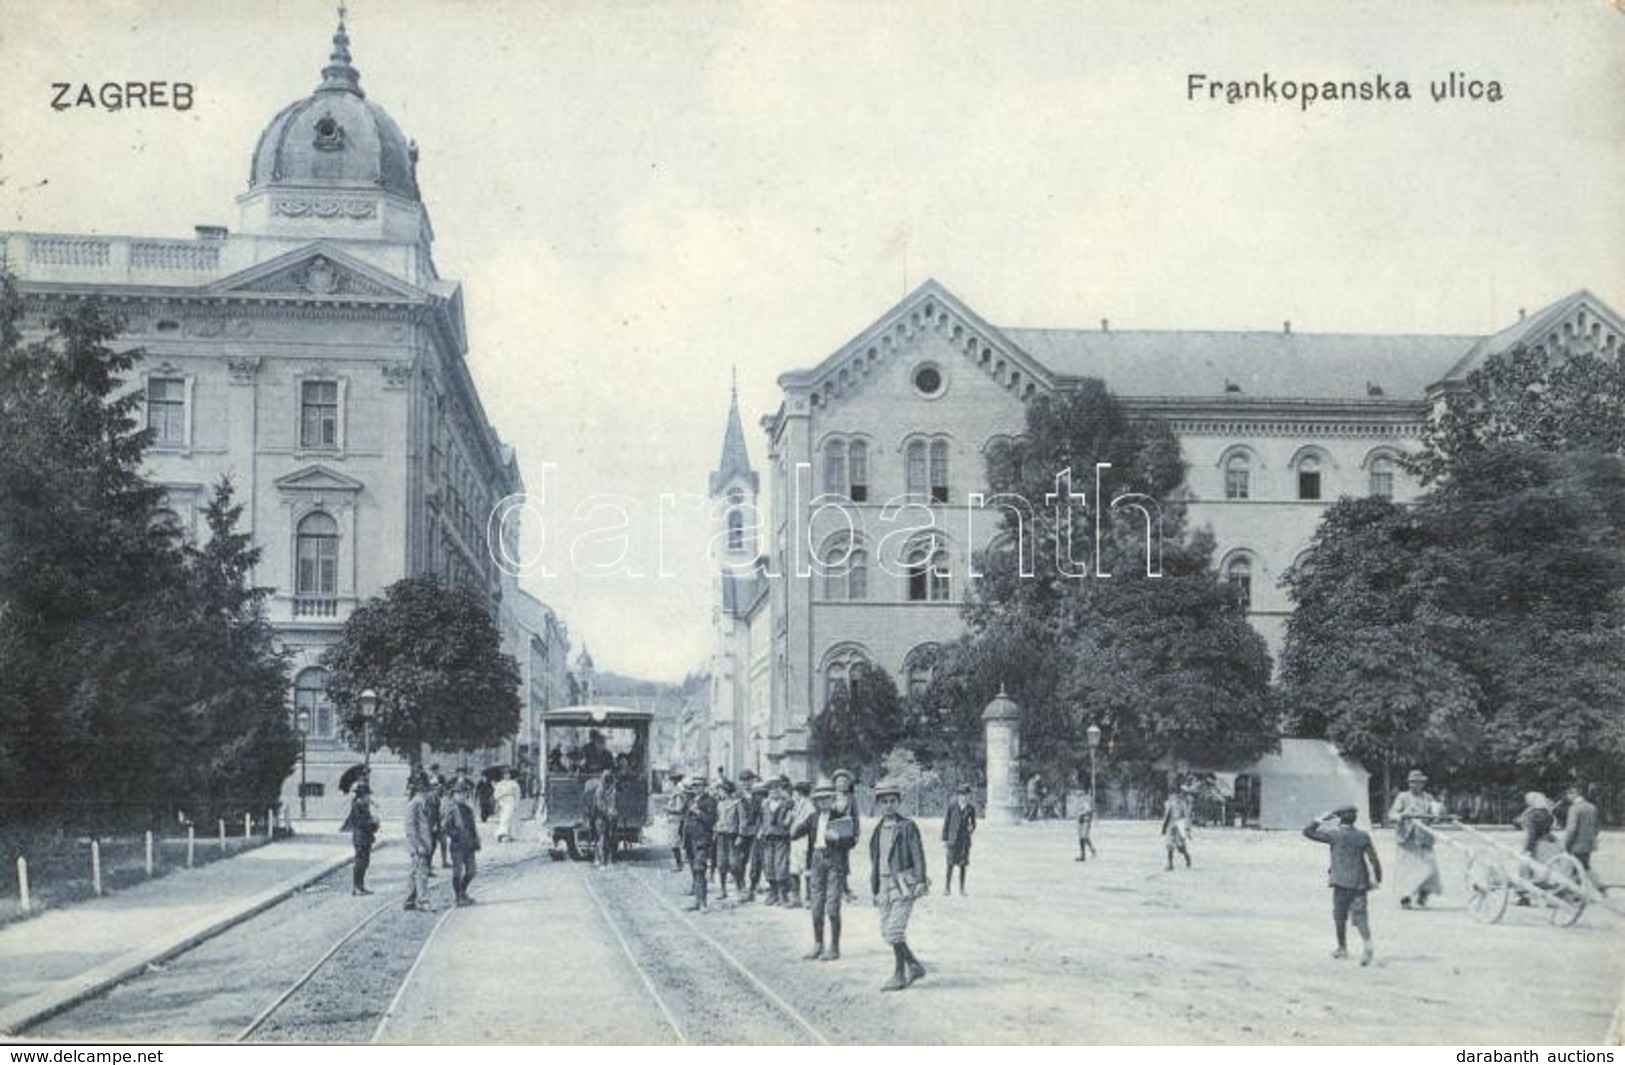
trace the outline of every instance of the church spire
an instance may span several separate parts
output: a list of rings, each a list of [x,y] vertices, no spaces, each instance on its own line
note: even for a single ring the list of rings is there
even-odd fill
[[[352,64],[345,21],[348,10],[342,1],[337,8],[338,24],[332,39],[332,49],[328,65],[322,69],[323,80],[317,91],[338,91],[349,92],[357,96],[366,95],[359,87],[359,72]]]
[[[753,494],[757,491],[758,478],[751,466],[738,404],[737,379],[735,375],[720,461],[717,468],[710,476],[710,489],[713,497],[724,490],[730,481],[742,476],[748,483]]]

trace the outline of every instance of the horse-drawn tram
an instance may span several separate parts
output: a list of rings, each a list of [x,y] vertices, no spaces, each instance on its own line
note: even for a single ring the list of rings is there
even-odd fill
[[[565,850],[573,860],[587,857],[595,847],[593,806],[606,772],[614,782],[614,844],[617,849],[638,843],[650,820],[649,804],[650,784],[649,744],[652,716],[650,712],[603,705],[582,705],[550,710],[542,714],[544,748],[543,787],[546,827],[556,848]]]

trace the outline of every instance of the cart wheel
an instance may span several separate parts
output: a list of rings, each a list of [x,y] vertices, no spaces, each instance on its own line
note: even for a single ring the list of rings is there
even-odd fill
[[[1546,863],[1550,878],[1545,895],[1551,922],[1560,927],[1570,926],[1577,921],[1585,909],[1588,899],[1586,878],[1583,868],[1572,855],[1562,854]]]
[[[1503,917],[1509,903],[1512,887],[1504,871],[1493,857],[1475,853],[1469,860],[1465,875],[1468,910],[1475,919],[1483,923],[1496,923]]]

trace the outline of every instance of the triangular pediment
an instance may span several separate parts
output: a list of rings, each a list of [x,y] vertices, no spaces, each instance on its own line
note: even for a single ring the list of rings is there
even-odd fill
[[[1531,314],[1522,316],[1519,321],[1482,340],[1447,373],[1441,384],[1460,380],[1494,356],[1523,346],[1543,352],[1550,357],[1561,358],[1574,354],[1598,354],[1618,358],[1625,347],[1625,318],[1590,291],[1581,289]]]
[[[209,286],[210,291],[226,294],[261,294],[337,300],[374,299],[422,301],[428,297],[424,291],[348,254],[325,241],[317,241],[222,279]]]
[[[858,387],[884,362],[912,348],[925,337],[936,337],[954,350],[966,361],[1023,400],[1054,390],[1056,376],[934,279],[926,281],[854,338],[810,370],[788,372],[778,379],[781,388],[810,390],[815,404],[830,401]]]
[[[334,492],[357,493],[364,487],[363,483],[317,463],[279,478],[275,482],[277,489],[285,491]]]

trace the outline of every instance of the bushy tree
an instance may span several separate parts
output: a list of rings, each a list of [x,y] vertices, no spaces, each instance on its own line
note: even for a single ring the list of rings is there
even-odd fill
[[[894,682],[886,671],[869,668],[854,670],[849,683],[833,686],[827,706],[811,721],[811,740],[822,770],[827,773],[843,766],[873,781],[883,755],[897,742],[903,730],[903,705]]]
[[[325,653],[323,663],[329,670],[328,692],[348,738],[359,749],[364,735],[358,696],[371,688],[380,700],[369,732],[374,749],[386,747],[416,764],[425,744],[441,750],[464,750],[496,745],[512,737],[520,725],[519,672],[515,659],[500,650],[500,637],[489,611],[478,595],[463,585],[446,585],[433,575],[402,579],[356,610],[345,625],[338,642]]]
[[[1176,493],[1185,473],[1178,444],[1164,422],[1132,419],[1100,381],[1086,381],[1077,388],[1030,404],[1025,436],[988,456],[988,480],[993,494],[1030,503],[1024,512],[1005,509],[1004,534],[977,560],[981,575],[965,599],[968,635],[949,652],[928,697],[934,706],[955,706],[953,730],[960,752],[969,753],[981,710],[1002,686],[1023,708],[1023,758],[1055,780],[1065,780],[1086,758],[1086,728],[1100,726],[1117,765],[1126,769],[1166,758],[1206,765],[1252,758],[1277,744],[1276,714],[1269,692],[1270,660],[1263,640],[1250,626],[1235,593],[1213,572],[1211,536],[1188,534]],[[1071,470],[1071,492],[1085,494],[1084,502],[1061,508],[1046,498],[1068,494],[1056,475]],[[1101,483],[1105,500],[1096,497],[1096,463],[1110,463]]]

